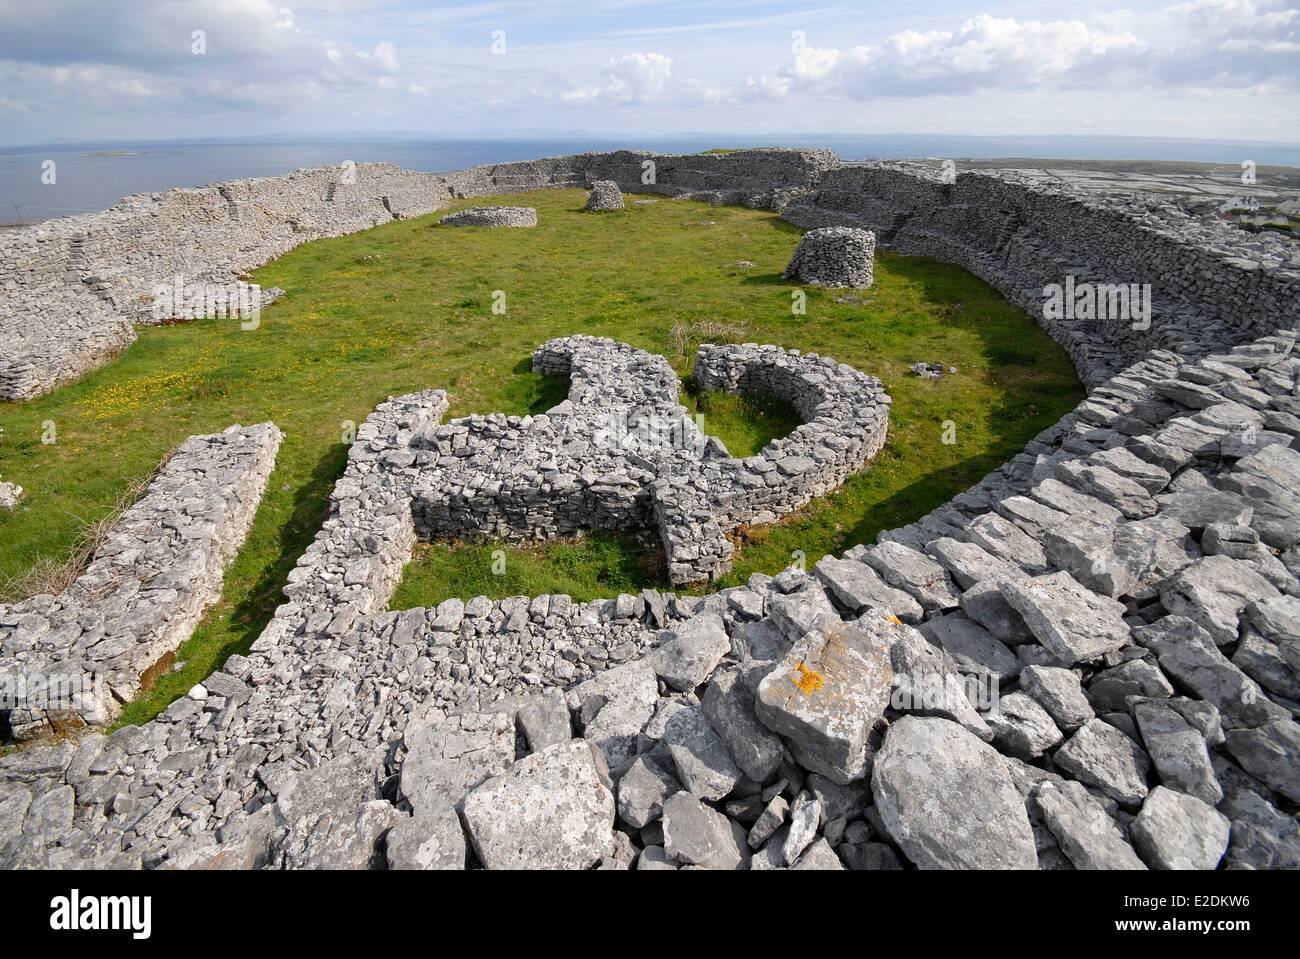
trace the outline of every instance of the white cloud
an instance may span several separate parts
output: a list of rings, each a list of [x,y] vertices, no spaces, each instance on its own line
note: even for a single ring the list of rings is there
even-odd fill
[[[1282,0],[1199,0],[1167,8],[1156,16],[1108,15],[1093,26],[1077,20],[1043,21],[993,17],[985,13],[967,20],[957,30],[901,31],[873,44],[840,49],[803,46],[779,69],[747,78],[742,94],[749,99],[781,99],[801,94],[864,100],[874,97],[957,96],[985,91],[1055,91],[1129,87],[1190,94],[1194,90],[1240,90],[1270,81],[1276,89],[1299,87],[1300,10],[1282,8]]]
[[[625,103],[640,103],[659,98],[670,80],[672,71],[672,60],[662,54],[652,53],[632,53],[611,59],[605,74],[605,84],[602,95],[612,100]]]

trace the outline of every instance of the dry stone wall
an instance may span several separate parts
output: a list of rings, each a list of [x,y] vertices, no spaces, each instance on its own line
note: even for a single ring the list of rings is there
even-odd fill
[[[803,227],[856,226],[875,231],[881,247],[960,264],[1031,314],[1069,352],[1086,384],[1094,385],[1119,372],[1152,348],[1162,348],[1198,357],[1271,331],[1279,318],[1300,311],[1300,252],[1295,243],[1280,237],[1253,236],[1216,221],[1190,215],[1173,204],[1131,193],[1099,194],[1029,180],[1012,171],[959,173],[949,184],[936,169],[919,164],[890,162],[841,167],[824,175],[818,190],[797,198],[783,210],[782,217]],[[1069,318],[1044,316],[1044,287],[1064,283],[1068,275],[1078,284],[1150,284],[1150,317]]]
[[[515,207],[475,207],[443,217],[438,221],[445,226],[475,226],[528,228],[537,226],[537,214],[535,208]]]
[[[718,441],[706,437],[679,403],[679,380],[667,360],[606,338],[569,336],[544,343],[534,354],[535,371],[571,378],[568,400],[540,416],[472,416],[435,427],[409,453],[420,469],[412,491],[414,520],[421,536],[534,541],[574,535],[584,530],[658,529],[674,584],[715,578],[730,569],[732,548],[725,534],[741,524],[772,522],[841,483],[878,453],[885,440],[889,399],[878,381],[834,360],[768,346],[703,346],[697,354],[695,373],[704,389],[768,392],[786,397],[806,420],[791,436],[775,440],[757,456],[736,461]]]
[[[59,729],[105,725],[140,691],[144,677],[189,638],[208,607],[220,597],[224,572],[246,537],[275,461],[283,434],[271,423],[242,428],[236,425],[219,434],[189,437],[166,462],[141,499],[123,512],[76,581],[59,596],[42,595],[0,608],[0,670],[16,708],[0,707],[6,725],[13,738],[28,739]]]

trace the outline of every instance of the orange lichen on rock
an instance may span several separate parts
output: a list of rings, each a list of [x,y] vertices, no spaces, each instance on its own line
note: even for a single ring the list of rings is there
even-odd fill
[[[811,695],[823,688],[823,675],[809,668],[804,663],[798,663],[795,668],[799,676],[793,680],[796,686],[806,695]]]

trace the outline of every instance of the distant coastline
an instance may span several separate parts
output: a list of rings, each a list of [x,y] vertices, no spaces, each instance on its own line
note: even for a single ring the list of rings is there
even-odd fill
[[[695,152],[718,147],[769,146],[830,148],[846,160],[923,158],[970,159],[972,166],[987,166],[991,159],[1049,157],[1055,160],[1131,164],[1136,168],[1163,162],[1215,164],[1225,176],[1247,159],[1262,172],[1278,167],[1300,168],[1300,144],[1129,137],[880,135],[830,134],[813,136],[684,134],[679,136],[546,137],[503,139],[422,139],[414,137],[264,138],[213,140],[70,143],[0,148],[0,227],[101,210],[129,195],[249,177],[284,174],[298,168],[383,160],[408,169],[438,172],[478,165],[573,153],[624,148],[677,152]],[[48,159],[55,162],[55,183],[43,182],[43,166]]]

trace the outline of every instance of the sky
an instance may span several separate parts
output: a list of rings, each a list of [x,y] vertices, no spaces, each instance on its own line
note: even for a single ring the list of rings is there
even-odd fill
[[[668,135],[687,132],[743,134],[906,133],[980,135],[1119,135],[1300,142],[1300,4],[1295,0],[1204,0],[1083,4],[989,0],[882,0],[878,2],[793,4],[782,0],[474,0],[440,3],[379,0],[0,0],[0,144],[243,136],[392,133],[490,137],[560,133]]]

